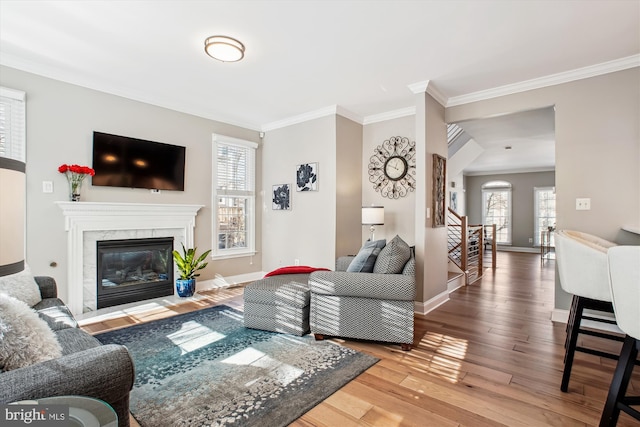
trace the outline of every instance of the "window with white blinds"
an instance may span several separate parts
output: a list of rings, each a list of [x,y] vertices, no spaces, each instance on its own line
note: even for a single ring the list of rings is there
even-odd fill
[[[214,231],[212,250],[213,257],[230,257],[251,255],[255,253],[255,153],[258,145],[252,142],[214,134],[213,139],[213,197],[212,204]]]
[[[534,235],[534,246],[540,246],[541,242],[542,233],[551,229],[554,229],[556,225],[556,208],[555,187],[534,187],[534,220],[535,224]],[[550,243],[553,248],[555,245],[554,238],[554,234],[550,233]]]
[[[7,158],[25,163],[26,157],[26,122],[25,117],[26,113],[25,104],[25,93],[23,92],[3,87],[0,87],[0,157]]]

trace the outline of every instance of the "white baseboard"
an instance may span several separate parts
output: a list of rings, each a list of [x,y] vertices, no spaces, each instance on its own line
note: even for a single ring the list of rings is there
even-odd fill
[[[454,292],[456,290],[464,286],[465,286],[465,276],[463,273],[462,275],[453,280],[449,281],[447,287],[448,285],[448,293]]]
[[[256,281],[264,277],[266,273],[261,271],[226,277],[218,275],[213,279],[196,282],[196,290],[199,291],[221,288],[232,287],[243,283]]]
[[[498,246],[497,249],[498,251],[519,252],[530,253],[534,253],[539,254],[540,252],[540,248],[532,247],[524,247],[502,246]]]
[[[616,333],[624,335],[624,332],[615,325],[607,323],[603,323],[589,320],[581,320],[581,327]],[[551,320],[554,322],[562,323],[566,324],[568,322],[569,314],[569,310],[559,309],[553,309],[551,316]],[[589,311],[589,315],[593,317],[607,319],[613,319],[613,316],[599,315]]]
[[[425,315],[434,310],[441,305],[445,303],[449,300],[449,290],[446,290],[427,301],[423,302],[414,301],[414,312],[420,314]]]
[[[568,310],[558,309],[553,309],[552,313],[551,314],[551,321],[554,322],[562,323],[566,324],[568,321],[569,316],[569,312]]]

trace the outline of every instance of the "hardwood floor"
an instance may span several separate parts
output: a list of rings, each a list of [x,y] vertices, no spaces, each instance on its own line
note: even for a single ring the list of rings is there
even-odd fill
[[[577,352],[568,393],[560,392],[564,352],[565,324],[553,324],[550,319],[554,298],[555,261],[546,261],[542,267],[538,254],[499,252],[496,270],[486,270],[484,277],[473,285],[461,288],[451,294],[451,300],[425,316],[416,315],[416,332],[412,352],[402,352],[399,346],[337,339],[340,343],[381,358],[379,362],[292,424],[296,426],[558,426],[597,426],[616,362]],[[224,303],[242,310],[242,287],[205,292],[203,301],[154,310],[140,315],[130,315],[83,326],[94,333]],[[594,338],[583,338],[583,342],[614,350],[618,345]],[[640,394],[640,369],[636,369],[630,387],[631,393]],[[640,425],[637,421],[623,413],[618,423],[620,427]]]

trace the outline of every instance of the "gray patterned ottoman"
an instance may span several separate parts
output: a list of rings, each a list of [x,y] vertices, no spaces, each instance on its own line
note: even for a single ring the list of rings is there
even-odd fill
[[[309,274],[288,274],[268,277],[259,280],[248,285],[244,288],[244,326],[250,328],[292,334],[300,336],[309,332],[309,315],[310,293],[308,285]]]

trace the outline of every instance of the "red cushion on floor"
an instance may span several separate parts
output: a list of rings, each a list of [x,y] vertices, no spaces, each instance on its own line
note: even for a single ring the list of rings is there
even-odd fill
[[[326,268],[321,268],[306,266],[288,266],[286,267],[282,267],[268,273],[263,277],[268,277],[277,275],[290,274],[305,274],[310,273],[314,271],[331,271]]]

